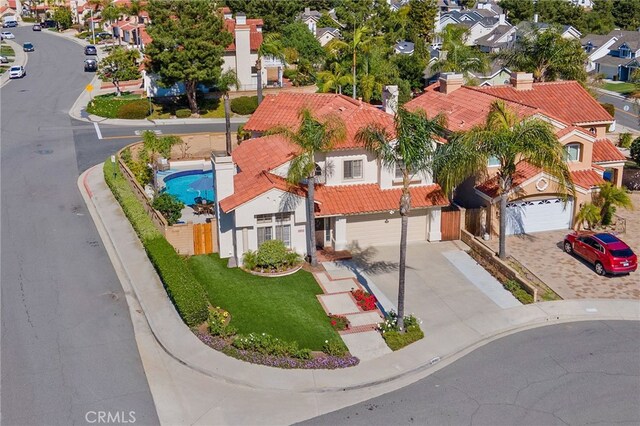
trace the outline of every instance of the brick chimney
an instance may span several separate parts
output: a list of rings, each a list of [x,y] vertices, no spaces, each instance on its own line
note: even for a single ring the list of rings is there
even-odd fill
[[[511,74],[510,82],[513,86],[515,90],[533,90],[533,73],[515,72]]]
[[[449,94],[463,86],[463,78],[462,74],[456,74],[452,72],[448,72],[446,73],[442,73],[439,79],[440,85],[439,89],[440,93]]]

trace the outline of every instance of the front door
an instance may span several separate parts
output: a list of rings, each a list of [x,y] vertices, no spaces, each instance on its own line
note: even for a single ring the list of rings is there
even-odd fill
[[[315,232],[316,248],[322,249],[324,248],[325,240],[325,219],[323,218],[315,219]]]

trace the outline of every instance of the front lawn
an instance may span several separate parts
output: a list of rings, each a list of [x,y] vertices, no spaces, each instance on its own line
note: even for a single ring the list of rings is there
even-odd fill
[[[0,48],[0,55],[2,56],[13,57],[15,56],[15,52],[13,48],[11,46],[5,45],[3,44]]]
[[[237,329],[239,334],[266,333],[289,342],[297,342],[300,347],[318,351],[322,350],[325,340],[339,339],[337,332],[332,328],[327,316],[316,297],[322,291],[311,274],[302,270],[292,275],[278,278],[266,278],[252,275],[238,268],[227,268],[227,260],[219,258],[217,254],[194,256],[188,259],[188,263],[195,276],[205,288],[212,305],[221,307],[231,313],[232,319],[230,324]]]
[[[136,102],[141,99],[141,95],[132,94],[124,92],[119,98],[114,94],[101,95],[93,97],[93,99],[87,106],[86,110],[90,114],[108,118],[117,118],[118,109],[123,105],[127,103]]]
[[[627,95],[636,91],[635,85],[631,83],[604,83],[602,89],[615,92],[625,95]]]

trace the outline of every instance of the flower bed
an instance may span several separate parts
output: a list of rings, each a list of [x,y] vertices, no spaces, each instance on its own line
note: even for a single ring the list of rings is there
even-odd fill
[[[249,251],[245,253],[243,259],[244,269],[255,275],[266,276],[283,276],[294,273],[301,268],[302,262],[299,254],[287,248],[281,240],[269,240],[262,243],[257,251]]]
[[[420,339],[424,338],[424,334],[420,327],[421,321],[411,315],[404,317],[404,323],[405,331],[401,332],[398,327],[396,314],[394,312],[390,312],[385,321],[386,322],[380,323],[378,328],[381,333],[383,338],[389,347],[394,351],[398,350]]]
[[[352,291],[352,294],[356,301],[358,305],[362,310],[367,311],[375,310],[377,301],[374,295],[368,293],[361,289]]]
[[[333,328],[338,331],[341,331],[349,328],[349,323],[348,319],[344,316],[340,315],[330,315],[329,318],[330,318],[330,322]]]

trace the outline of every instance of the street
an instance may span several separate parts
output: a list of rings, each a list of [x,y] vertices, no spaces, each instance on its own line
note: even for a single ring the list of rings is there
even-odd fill
[[[616,123],[634,130],[636,131],[640,131],[640,126],[639,117],[640,111],[638,110],[639,106],[633,102],[628,100],[602,93],[598,93],[598,101],[602,103],[609,103],[614,105],[616,109],[615,114]]]

